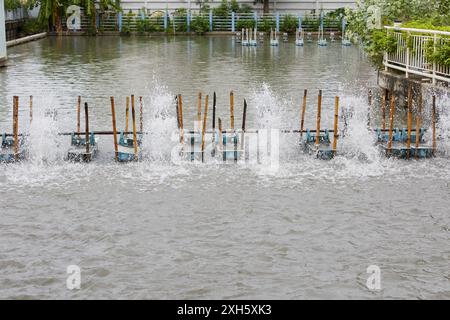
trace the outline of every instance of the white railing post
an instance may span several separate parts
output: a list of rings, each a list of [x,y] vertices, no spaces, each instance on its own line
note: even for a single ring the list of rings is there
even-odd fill
[[[436,62],[433,62],[433,72],[432,83],[435,84],[436,82]],[[433,41],[433,53],[437,52],[436,51],[437,41],[437,34],[434,34]]]
[[[405,77],[407,78],[409,77],[410,61],[410,49],[408,45],[408,42],[410,37],[410,33],[408,32],[407,31],[406,42],[405,40],[406,50],[406,68]]]
[[[7,56],[6,47],[6,40],[5,21],[4,0],[0,0],[0,67],[4,65],[6,61]]]

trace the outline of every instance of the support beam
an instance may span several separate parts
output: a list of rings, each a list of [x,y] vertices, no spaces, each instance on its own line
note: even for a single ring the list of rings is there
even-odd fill
[[[5,21],[4,0],[0,0],[0,67],[6,65],[7,54],[6,49],[6,40]]]

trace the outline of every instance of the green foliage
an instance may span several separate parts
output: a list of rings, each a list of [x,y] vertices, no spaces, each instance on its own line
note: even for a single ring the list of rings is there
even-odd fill
[[[203,14],[209,12],[210,8],[209,4],[209,0],[196,0],[196,4],[199,6],[199,10],[201,14]]]
[[[354,40],[359,40],[363,45],[373,59],[376,65],[380,66],[380,57],[382,57],[384,48],[392,43],[391,39],[383,39],[382,32],[368,31],[368,24],[373,18],[370,12],[370,8],[374,6],[380,9],[381,15],[381,27],[385,25],[392,25],[394,21],[398,21],[402,22],[402,27],[449,31],[450,21],[450,0],[366,0],[357,2],[356,9],[351,9],[347,8],[345,12],[348,23],[347,28],[347,35]],[[441,62],[446,62],[445,55],[447,51],[443,48],[441,54],[435,53],[432,59],[440,59]],[[411,39],[407,39],[407,47],[412,48]]]
[[[123,16],[122,23],[122,28],[121,33],[124,35],[130,35],[131,31],[131,22],[134,17],[134,15],[130,9],[129,12]]]
[[[242,4],[238,10],[234,12],[241,13],[245,13],[243,14],[248,13],[246,14],[251,13],[253,12],[253,8],[250,5],[246,4]]]
[[[423,29],[432,30],[437,30],[450,32],[450,26],[448,25],[441,25],[435,21],[428,19],[419,19],[421,20],[417,20],[406,22],[407,23],[402,23],[402,27],[409,28]]]
[[[4,2],[4,6],[5,10],[14,10],[21,7],[21,4],[19,0],[5,0]]]
[[[276,22],[274,18],[264,16],[260,21],[259,26],[259,30],[263,31],[264,32],[271,32],[269,31],[276,28]]]
[[[200,16],[194,16],[191,22],[191,30],[199,34],[202,34],[208,31],[209,31],[209,20],[206,16],[202,16],[198,15]]]
[[[222,0],[219,6],[213,9],[213,15],[218,17],[222,17],[225,18],[231,14],[231,8],[230,3],[226,0]]]
[[[385,31],[381,30],[373,30],[370,32],[370,40],[367,41],[365,48],[367,52],[369,57],[374,65],[380,67],[382,63],[384,52],[392,53],[396,50],[397,46],[397,40],[390,34]]]
[[[426,54],[427,60],[431,63],[435,63],[446,67],[450,67],[450,39],[443,41],[443,43],[439,44],[434,49],[434,44],[432,40],[429,40],[426,49]]]
[[[289,15],[285,15],[282,22],[280,27],[281,31],[289,33],[295,33],[296,29],[298,26],[298,20],[295,16]]]
[[[174,14],[175,30],[178,32],[187,32],[187,10],[183,8],[179,8],[181,9],[177,9]],[[172,29],[171,31],[173,32],[173,22],[168,26]]]
[[[37,19],[29,19],[24,22],[20,29],[20,32],[24,34],[25,36],[40,33],[45,31],[46,27],[44,24]]]
[[[249,28],[250,29],[255,28],[255,20],[253,19],[240,19],[237,21],[236,28],[238,30]]]
[[[213,15],[218,17],[222,17],[225,18],[231,15],[232,12],[239,13],[252,13],[253,11],[252,7],[251,7],[247,4],[243,4],[240,6],[236,0],[232,0],[230,1],[226,0],[222,0],[219,6],[213,9]]]

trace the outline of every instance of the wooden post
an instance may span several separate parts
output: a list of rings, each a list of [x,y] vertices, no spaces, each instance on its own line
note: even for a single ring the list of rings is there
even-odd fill
[[[85,135],[86,155],[87,153],[86,157],[89,157],[90,148],[89,129],[89,125],[88,108],[88,104],[86,101],[84,105],[85,107]]]
[[[370,128],[371,118],[372,104],[373,98],[373,94],[371,89],[369,89],[368,96],[368,106],[369,106],[368,110],[367,119],[367,128]]]
[[[408,112],[407,117],[407,137],[406,146],[408,150],[407,151],[407,158],[411,157],[410,156],[411,142],[412,121],[412,87],[413,86],[409,85],[408,90],[408,95],[407,108]]]
[[[110,96],[111,104],[112,117],[113,133],[114,144],[115,154],[115,159],[117,162],[118,158],[118,149],[117,136],[116,123],[115,112],[115,108],[114,97]]]
[[[184,144],[184,137],[183,120],[183,115],[182,100],[182,96],[180,93],[178,96],[178,111],[179,115],[180,133],[180,143]]]
[[[307,96],[307,89],[305,89],[304,92],[302,108],[301,115],[300,133],[301,138],[303,136],[304,124],[305,114],[306,110]]]
[[[226,154],[224,150],[223,139],[222,123],[221,118],[218,118],[219,132],[219,145],[221,146],[223,157],[223,161],[227,160],[226,159]]]
[[[138,159],[138,153],[137,138],[136,131],[135,106],[135,102],[134,95],[131,95],[131,101],[132,117],[133,133],[133,137],[134,155],[134,160],[137,161]]]
[[[245,132],[246,126],[246,121],[247,107],[247,103],[245,98],[244,100],[243,116],[242,125],[242,131]]]
[[[78,136],[80,135],[81,127],[81,96],[78,96],[77,109],[77,132]]]
[[[393,129],[394,123],[395,102],[395,97],[393,92],[391,93],[390,106],[389,125],[389,131],[387,151],[390,152],[392,148]]]
[[[234,94],[232,90],[230,93],[230,121],[231,129],[234,129]]]
[[[318,101],[318,106],[316,124],[316,138],[315,143],[317,147],[319,146],[320,136],[320,131],[321,113],[322,94],[322,90],[319,90]]]
[[[337,144],[338,134],[338,122],[339,104],[339,98],[337,95],[335,98],[335,104],[334,123],[334,132],[333,147],[333,151],[335,155],[336,153]]]
[[[33,116],[33,97],[34,96],[30,95],[30,102],[29,106],[30,108],[29,112],[31,113],[29,113],[30,117],[30,123],[32,122]]]
[[[126,115],[125,128],[125,132],[128,132],[129,114],[129,107],[130,99],[127,95],[126,100]]]
[[[382,110],[382,130],[383,136],[386,129],[386,106],[388,99],[388,91],[386,88],[384,91],[384,94],[382,98],[382,102],[381,106]]]
[[[197,116],[197,125],[199,126],[198,130],[200,130],[200,126],[202,122],[201,121],[201,117],[202,101],[202,94],[200,91],[198,94],[198,99]]]
[[[247,103],[245,98],[244,100],[243,116],[242,125],[241,143],[241,149],[245,156],[245,137],[246,123],[247,107]]]
[[[433,155],[435,155],[436,147],[437,146],[436,143],[436,96],[433,95],[432,100],[432,149]]]
[[[142,135],[143,133],[143,100],[142,96],[139,97],[140,107],[140,131]]]
[[[216,142],[215,137],[216,131],[215,133],[216,115],[216,92],[214,92],[213,95],[213,111],[212,128],[212,139],[213,145],[212,156],[215,157]]]
[[[210,96],[206,95],[205,100],[205,106],[203,122],[202,131],[202,142],[201,146],[202,158],[202,163],[204,160],[204,154],[205,140],[206,124],[208,109],[208,101],[209,97]]]
[[[176,95],[175,98],[176,114],[177,124],[177,128],[180,129],[180,119],[179,110],[178,99],[178,95]]]
[[[14,146],[14,156],[15,160],[19,160],[19,152],[18,123],[18,113],[19,101],[19,97],[14,95],[13,100],[13,134],[14,142],[13,140]]]

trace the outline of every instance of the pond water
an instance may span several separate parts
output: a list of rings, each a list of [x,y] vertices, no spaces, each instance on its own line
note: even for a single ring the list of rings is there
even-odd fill
[[[335,298],[450,298],[450,216],[450,162],[446,154],[424,161],[387,159],[378,152],[372,133],[367,130],[367,88],[375,88],[377,75],[360,48],[341,46],[338,41],[321,48],[314,42],[297,48],[292,40],[271,48],[267,41],[256,48],[243,48],[230,37],[51,37],[9,49],[8,67],[0,70],[0,132],[11,132],[12,96],[20,96],[20,130],[29,134],[27,148],[30,159],[18,164],[0,165],[0,298],[135,298],[165,299],[252,298],[296,299]],[[247,128],[299,129],[301,101],[304,89],[309,89],[305,126],[314,129],[318,89],[323,89],[322,127],[332,128],[334,96],[340,96],[342,110],[352,111],[345,137],[338,142],[339,155],[330,161],[321,161],[301,152],[296,134],[280,134],[279,165],[239,163],[235,164],[175,162],[170,158],[177,136],[174,95],[183,94],[185,127],[193,128],[196,117],[198,91],[210,96],[217,93],[217,115],[229,129],[229,91],[235,91],[236,128],[241,126],[243,99],[248,101]],[[112,137],[101,136],[99,158],[88,165],[64,162],[70,139],[56,133],[75,131],[77,95],[90,105],[90,130],[111,130],[110,95],[115,97],[119,129],[124,128],[124,98],[131,94],[144,97],[144,158],[140,163],[118,164],[113,161]],[[448,99],[438,96],[439,135],[448,135]],[[81,290],[69,290],[66,286],[68,265],[81,267]],[[369,265],[379,266],[381,273],[381,289],[373,291],[366,287]],[[29,122],[28,95],[33,95],[33,123]],[[447,150],[450,145],[446,139],[438,143],[439,151]],[[378,126],[380,115],[372,111],[372,124]],[[429,110],[429,99],[425,100],[425,110]],[[428,128],[430,124],[426,116],[424,126]]]

